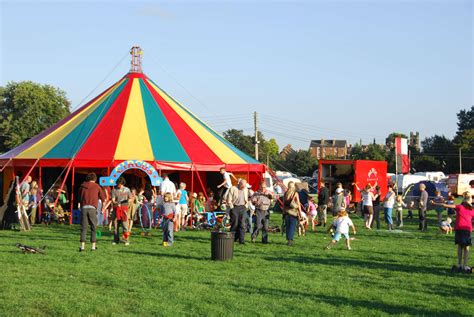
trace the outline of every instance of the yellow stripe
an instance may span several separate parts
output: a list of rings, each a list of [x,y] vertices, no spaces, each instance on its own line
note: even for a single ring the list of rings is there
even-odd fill
[[[124,81],[122,80],[115,85],[106,93],[101,97],[84,109],[79,113],[59,127],[52,132],[48,135],[37,142],[19,154],[16,158],[36,158],[43,157],[47,153],[63,139],[67,135],[75,128],[95,110],[102,102],[106,98],[118,87]]]
[[[141,160],[154,160],[153,154],[148,132],[140,88],[139,79],[134,78],[125,115],[115,155],[116,160],[136,159]]]
[[[170,98],[158,87],[152,83],[154,82],[149,81],[148,82],[160,95],[181,118],[188,124],[204,143],[206,143],[209,147],[224,163],[229,164],[238,164],[247,163],[231,149],[211,133],[200,123],[196,120],[184,110],[182,105],[178,105],[175,101]]]

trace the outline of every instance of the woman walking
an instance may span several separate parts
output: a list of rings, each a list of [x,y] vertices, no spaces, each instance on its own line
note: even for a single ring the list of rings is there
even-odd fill
[[[384,211],[384,217],[386,222],[388,226],[388,230],[392,230],[393,226],[392,213],[395,202],[395,197],[396,195],[394,191],[392,186],[388,186],[388,191],[383,201]]]
[[[285,192],[284,199],[284,212],[287,242],[288,246],[294,245],[293,240],[299,216],[301,212],[301,207],[298,194],[297,195],[295,184],[294,182],[289,182],[287,191]]]
[[[367,184],[362,191],[359,187],[357,183],[353,183],[353,184],[361,194],[362,198],[362,210],[364,215],[365,225],[366,229],[371,229],[371,225],[374,211],[373,210],[373,202],[375,199],[373,192],[372,193],[373,188],[371,184]]]

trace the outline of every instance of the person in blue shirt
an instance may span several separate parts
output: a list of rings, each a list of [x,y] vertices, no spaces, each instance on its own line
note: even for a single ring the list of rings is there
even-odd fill
[[[176,217],[179,222],[178,225],[178,231],[181,227],[185,227],[189,208],[188,207],[189,198],[188,193],[186,190],[186,184],[182,182],[179,186],[179,189],[177,193],[178,205],[177,211],[177,215]]]

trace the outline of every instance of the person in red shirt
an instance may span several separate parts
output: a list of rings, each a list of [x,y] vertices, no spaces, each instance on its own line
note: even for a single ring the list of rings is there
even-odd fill
[[[472,268],[468,266],[468,262],[470,250],[469,250],[472,243],[471,234],[472,236],[472,220],[474,217],[474,213],[473,200],[470,192],[463,192],[463,200],[461,204],[455,206],[456,213],[455,230],[455,242],[458,246],[458,265],[452,267],[452,272],[459,272],[472,273]],[[452,205],[438,203],[434,203],[449,209]]]
[[[98,201],[100,198],[102,202],[102,206],[106,206],[106,196],[102,188],[96,183],[97,177],[95,173],[88,173],[85,180],[81,185],[79,191],[79,198],[81,213],[81,235],[79,252],[84,251],[87,231],[89,224],[91,228],[91,238],[92,250],[96,250],[96,241],[97,215]]]

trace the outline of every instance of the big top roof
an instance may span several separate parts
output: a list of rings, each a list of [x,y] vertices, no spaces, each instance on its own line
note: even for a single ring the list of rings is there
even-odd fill
[[[263,165],[235,147],[176,100],[140,71],[131,72],[93,99],[50,128],[8,152],[0,155],[2,162],[6,160],[13,161],[16,165],[39,159],[41,166],[63,166],[73,160],[74,166],[95,167],[111,166],[124,160],[141,160],[155,163],[155,167],[166,169],[188,169],[215,170],[222,166],[233,167],[237,169],[261,171]]]

